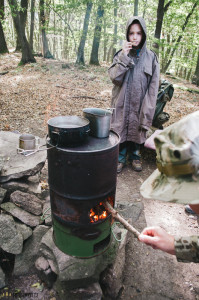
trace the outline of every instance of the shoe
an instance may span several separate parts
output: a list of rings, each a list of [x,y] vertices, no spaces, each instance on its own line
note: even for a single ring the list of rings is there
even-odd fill
[[[191,208],[189,205],[185,205],[185,212],[189,214],[196,215],[196,214]]]
[[[132,166],[133,170],[138,172],[142,171],[142,165],[140,160],[133,160],[132,162]]]
[[[124,167],[125,165],[125,163],[119,162],[117,168],[117,173],[120,173]]]

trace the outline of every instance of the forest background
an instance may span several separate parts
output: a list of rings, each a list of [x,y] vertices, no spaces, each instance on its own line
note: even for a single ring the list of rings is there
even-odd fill
[[[0,0],[0,53],[4,53],[15,50],[22,52],[21,63],[35,62],[35,57],[41,55],[46,58],[64,59],[68,62],[75,62],[82,65],[87,64],[91,64],[98,65],[104,62],[111,63],[114,54],[120,49],[125,38],[126,20],[133,15],[138,15],[144,17],[147,23],[148,35],[148,47],[156,52],[159,58],[162,73],[171,73],[179,77],[190,81],[199,86],[199,0],[191,0],[187,1],[181,0],[159,0],[154,1],[150,0],[137,0],[133,1],[125,0],[110,0],[104,1],[94,0],[92,1],[84,0]]]

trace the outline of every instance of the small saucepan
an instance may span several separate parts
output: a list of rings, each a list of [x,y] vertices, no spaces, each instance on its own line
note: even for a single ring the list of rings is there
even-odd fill
[[[61,147],[72,147],[77,146],[85,142],[87,137],[88,137],[90,129],[89,126],[89,120],[86,120],[88,119],[77,116],[58,116],[48,120],[48,135],[50,139],[50,143],[54,146]]]

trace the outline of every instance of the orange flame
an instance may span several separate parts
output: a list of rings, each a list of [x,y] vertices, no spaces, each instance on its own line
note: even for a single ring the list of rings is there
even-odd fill
[[[90,210],[90,219],[91,223],[93,223],[106,218],[108,215],[108,214],[104,207],[102,201],[101,203]]]

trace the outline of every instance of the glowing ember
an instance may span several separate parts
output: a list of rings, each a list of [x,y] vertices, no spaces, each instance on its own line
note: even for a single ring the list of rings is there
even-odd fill
[[[108,215],[107,211],[105,210],[105,206],[104,208],[102,201],[101,203],[90,210],[90,219],[91,223],[93,223],[106,218]]]

